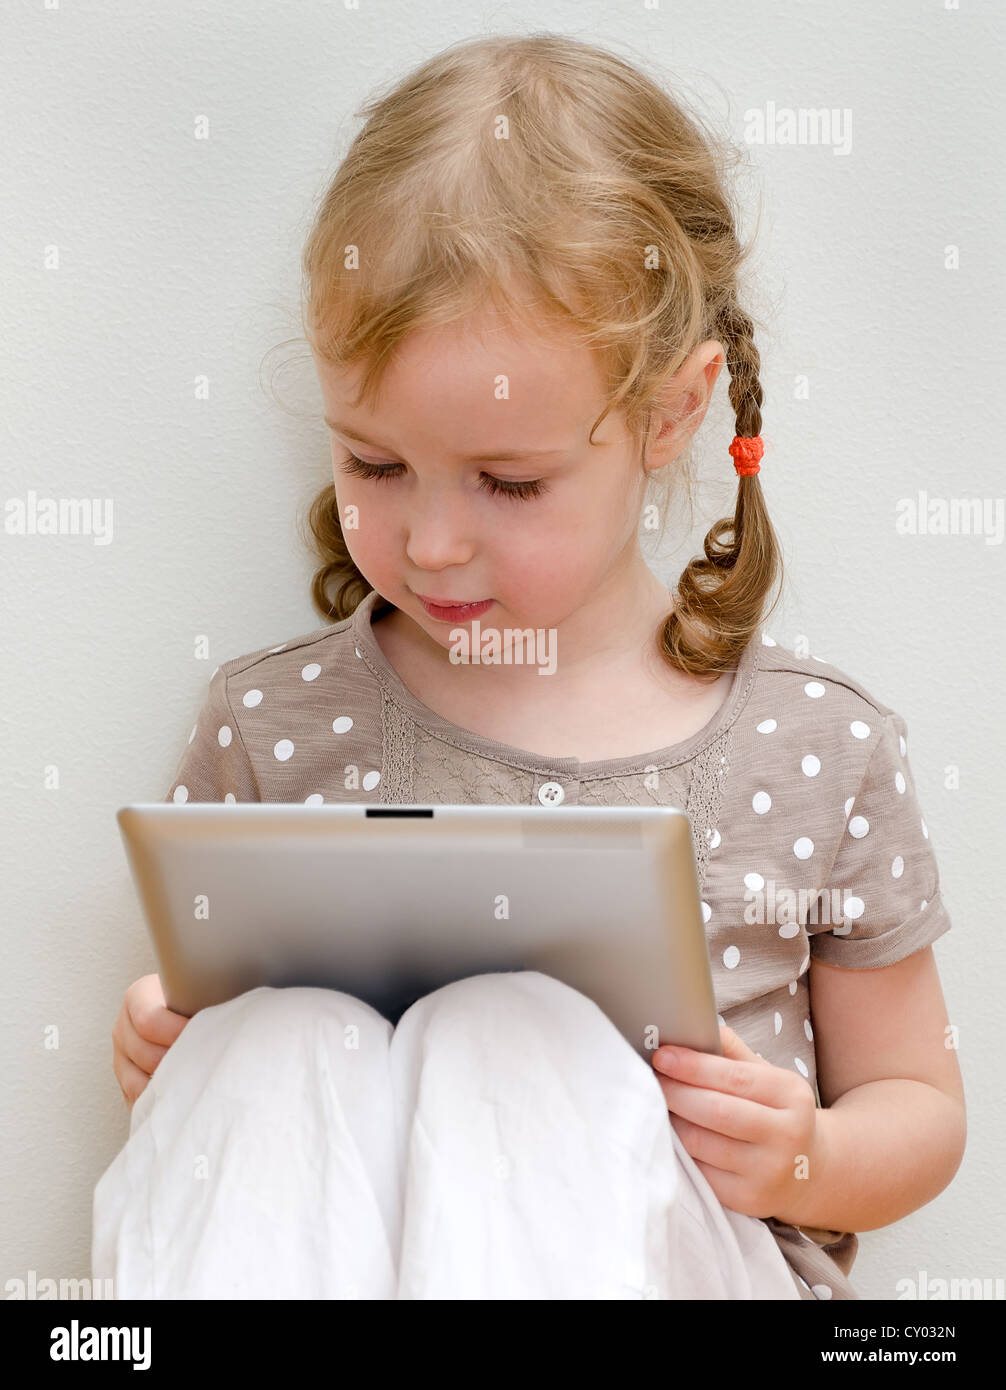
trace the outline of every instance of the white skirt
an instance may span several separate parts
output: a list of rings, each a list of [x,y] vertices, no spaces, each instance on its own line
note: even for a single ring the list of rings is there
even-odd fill
[[[93,1195],[92,1278],[110,1278],[117,1299],[799,1299],[795,1278],[765,1223],[722,1206],[671,1125],[657,1075],[590,999],[541,972],[527,971],[470,977],[424,996],[404,1012],[397,1026],[354,996],[315,987],[259,988],[196,1014],[167,1052],[131,1112],[129,1139],[99,1180]]]

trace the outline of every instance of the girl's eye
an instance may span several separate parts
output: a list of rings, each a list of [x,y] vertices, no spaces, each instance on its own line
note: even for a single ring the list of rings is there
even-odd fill
[[[515,481],[498,479],[483,473],[478,484],[492,495],[501,495],[527,501],[548,491],[547,484],[542,480]],[[397,464],[378,465],[351,454],[342,464],[343,472],[369,479],[387,479],[397,475],[402,466]]]
[[[511,497],[520,500],[527,500],[539,496],[548,491],[547,484],[542,480],[515,481],[497,479],[487,474],[482,474],[479,485],[493,495],[499,495]]]
[[[349,474],[370,479],[380,479],[393,476],[400,465],[392,464],[385,466],[378,466],[350,453],[348,457],[343,463],[343,471]]]

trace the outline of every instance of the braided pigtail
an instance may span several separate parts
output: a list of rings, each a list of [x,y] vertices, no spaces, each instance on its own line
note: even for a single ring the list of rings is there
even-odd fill
[[[736,666],[743,651],[778,601],[778,593],[766,613],[765,602],[781,575],[781,553],[758,476],[763,392],[759,378],[760,358],[754,342],[753,324],[732,295],[715,318],[714,335],[727,349],[726,363],[730,376],[728,396],[736,416],[736,437],[730,449],[739,477],[734,517],[718,520],[706,534],[703,556],[689,562],[678,581],[675,607],[662,628],[660,643],[664,656],[677,668],[696,676],[714,678]]]

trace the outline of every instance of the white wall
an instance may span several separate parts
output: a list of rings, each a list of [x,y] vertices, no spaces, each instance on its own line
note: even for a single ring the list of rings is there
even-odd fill
[[[764,206],[753,309],[763,319],[765,487],[789,559],[787,599],[768,631],[840,665],[907,718],[914,769],[955,927],[935,948],[970,1098],[969,1152],[953,1185],[933,1203],[895,1226],[863,1236],[854,1279],[867,1297],[890,1298],[900,1277],[1002,1275],[1003,1208],[994,1185],[1004,1132],[997,997],[1002,988],[1003,702],[1003,546],[972,535],[904,536],[894,530],[897,499],[917,496],[1003,498],[1000,403],[1003,369],[1001,10],[990,0],[837,6],[788,0],[679,5],[388,3],[210,4],[182,0],[168,8],[92,2],[11,9],[2,50],[2,310],[0,405],[4,502],[28,497],[113,498],[114,538],[0,535],[4,667],[3,932],[0,1286],[10,1278],[88,1275],[92,1186],[127,1136],[127,1113],[112,1072],[110,1030],[127,983],[155,968],[113,816],[123,803],[163,798],[214,665],[320,625],[307,594],[311,562],[296,536],[297,515],[327,478],[327,446],[308,363],[284,375],[285,414],[263,388],[259,367],[267,348],[296,332],[298,257],[314,198],[355,126],[351,112],[371,90],[452,41],[480,32],[564,31],[657,63],[743,144],[749,109],[830,108],[852,115],[850,150],[823,145],[752,145],[746,206]],[[733,495],[724,377],[698,449],[708,484],[694,534],[665,555],[670,580]],[[209,635],[209,659],[192,659],[196,634]],[[206,373],[210,399],[194,399],[193,380]],[[193,138],[198,117],[208,117],[210,139]],[[960,789],[946,787],[947,766],[960,768]]]

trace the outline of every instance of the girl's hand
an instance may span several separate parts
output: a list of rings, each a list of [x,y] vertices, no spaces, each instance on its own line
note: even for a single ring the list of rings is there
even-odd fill
[[[188,1017],[167,1009],[159,976],[155,973],[140,978],[127,989],[121,1009],[112,1030],[113,1046],[113,1069],[130,1110],[164,1055],[189,1021]]]
[[[721,1025],[722,1057],[681,1046],[673,1059],[666,1046],[655,1050],[652,1061],[671,1115],[671,1124],[724,1207],[758,1218],[773,1216],[791,1222],[818,1170],[823,1141],[814,1091],[798,1073],[770,1064],[753,1052],[728,1026]]]

